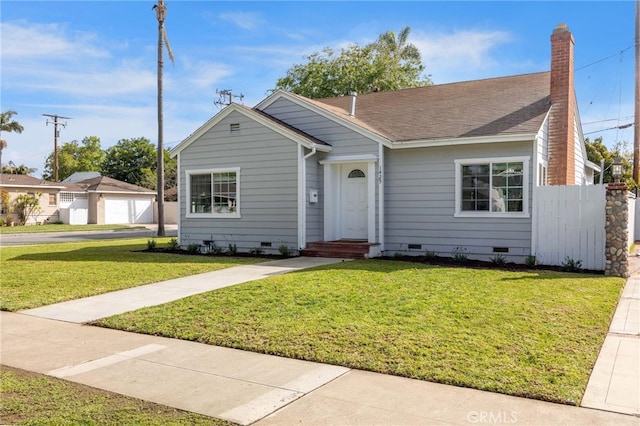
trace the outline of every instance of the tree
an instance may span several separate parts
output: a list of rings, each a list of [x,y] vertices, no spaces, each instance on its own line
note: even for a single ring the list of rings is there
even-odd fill
[[[80,144],[76,140],[65,143],[58,149],[58,171],[59,179],[63,180],[76,172],[100,171],[105,157],[105,152],[101,149],[100,140],[97,136],[86,136]],[[53,152],[46,158],[43,178],[49,180],[53,180],[53,169],[55,160]]]
[[[615,145],[611,151],[606,146],[603,142],[602,137],[598,137],[592,142],[586,137],[585,144],[588,160],[598,165],[604,160],[604,165],[602,173],[604,174],[603,179],[603,183],[609,183],[614,181],[612,174],[612,166],[617,156],[621,159],[623,167],[623,174],[620,181],[626,182],[628,187],[632,189],[636,187],[632,174],[633,155],[627,148],[626,143],[620,142]],[[596,182],[599,182],[599,176],[596,176]]]
[[[277,80],[275,89],[282,89],[311,98],[342,96],[352,92],[365,93],[424,86],[431,84],[429,77],[423,77],[424,66],[422,64],[419,50],[412,44],[407,44],[410,28],[406,27],[397,35],[392,31],[381,34],[376,41],[363,47],[356,44],[352,44],[338,52],[328,47],[319,52],[306,56],[307,62],[302,64],[296,64],[288,70],[286,76]]]
[[[144,174],[143,169],[156,170],[156,150],[154,145],[145,137],[131,139],[122,139],[115,145],[107,149],[105,153],[105,158],[102,165],[102,174],[109,177],[144,187]]]
[[[16,166],[10,160],[9,165],[2,166],[2,173],[8,174],[12,174],[27,175],[29,176],[37,171],[37,168],[31,168],[23,164]]]
[[[42,193],[39,192],[34,194],[24,194],[20,195],[14,200],[13,207],[14,212],[18,215],[19,224],[24,225],[28,222],[29,217],[42,211],[42,209],[39,204],[39,198],[41,197]]]
[[[177,160],[171,158],[168,151],[164,149],[164,159],[163,163],[164,169],[164,189],[166,190],[177,185]],[[157,174],[154,168],[144,168],[142,172],[141,186],[151,189],[157,190]]]
[[[16,111],[8,110],[0,113],[0,166],[2,163],[1,158],[3,149],[7,147],[7,142],[1,138],[3,132],[11,132],[20,133],[24,130],[23,126],[16,121],[12,119],[13,115],[17,115]]]

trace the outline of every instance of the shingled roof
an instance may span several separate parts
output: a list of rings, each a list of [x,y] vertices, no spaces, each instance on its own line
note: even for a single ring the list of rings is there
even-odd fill
[[[344,118],[360,122],[370,129],[394,142],[517,134],[532,134],[539,130],[549,109],[550,72],[537,73],[445,84],[393,91],[368,93],[356,96],[355,118],[350,116],[351,96],[317,99],[312,103]]]
[[[73,189],[90,192],[119,193],[135,193],[146,194],[155,193],[155,191],[132,184],[104,176],[99,176],[94,178],[88,179],[78,182],[66,184],[67,188],[71,190]]]
[[[0,175],[0,186],[9,187],[40,187],[63,188],[66,186],[61,183],[47,181],[42,179],[33,177],[28,175],[16,174],[8,174],[4,173]]]

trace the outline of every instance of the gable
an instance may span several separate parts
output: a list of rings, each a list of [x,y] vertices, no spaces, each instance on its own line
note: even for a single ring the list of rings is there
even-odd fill
[[[314,148],[327,151],[330,150],[330,146],[286,124],[255,110],[235,104],[231,104],[213,117],[170,151],[170,156],[175,157],[181,152],[208,132],[209,132],[233,114],[242,116],[244,120],[254,121],[260,125],[266,127],[292,141],[309,149]]]

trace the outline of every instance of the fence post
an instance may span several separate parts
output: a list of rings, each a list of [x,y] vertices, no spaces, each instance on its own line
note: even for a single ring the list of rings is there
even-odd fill
[[[628,186],[624,183],[611,183],[606,186],[605,227],[606,238],[605,245],[606,256],[605,275],[612,276],[619,276],[625,278],[629,276],[628,253]]]

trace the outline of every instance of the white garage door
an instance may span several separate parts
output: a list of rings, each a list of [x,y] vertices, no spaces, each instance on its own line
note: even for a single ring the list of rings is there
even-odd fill
[[[105,224],[112,224],[147,223],[153,223],[153,207],[152,200],[148,199],[140,199],[121,197],[109,197],[105,199]]]

